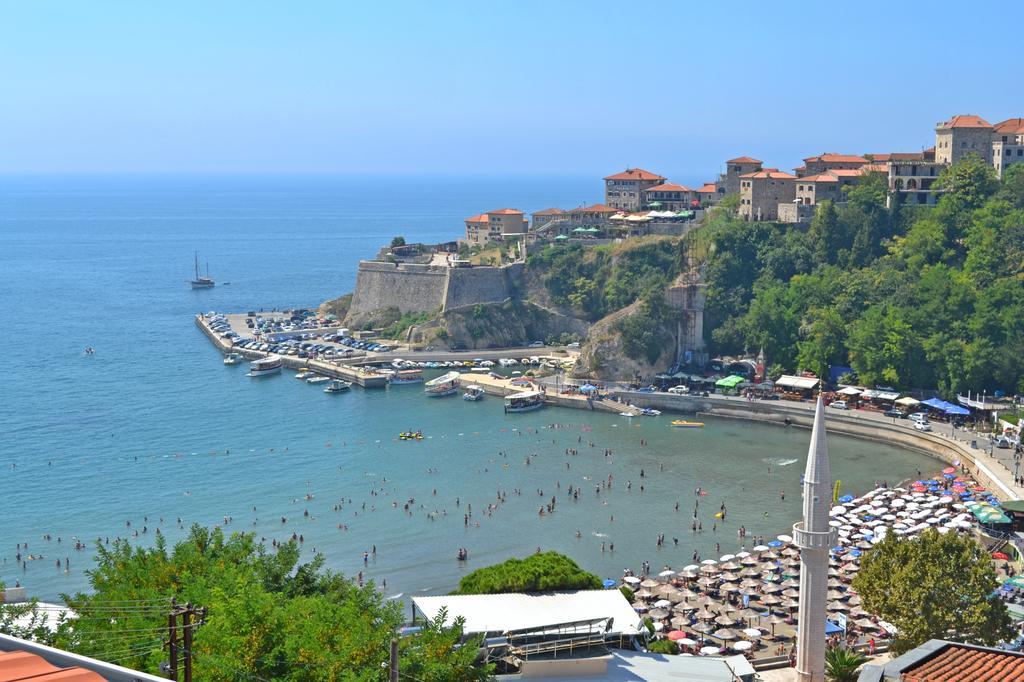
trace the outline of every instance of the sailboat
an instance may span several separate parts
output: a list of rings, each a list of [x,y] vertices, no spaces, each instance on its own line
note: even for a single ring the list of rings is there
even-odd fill
[[[209,268],[207,263],[206,273],[205,277],[200,274],[198,258],[198,252],[195,252],[195,278],[190,280],[191,289],[197,289],[210,288],[215,286],[215,282],[209,275]]]

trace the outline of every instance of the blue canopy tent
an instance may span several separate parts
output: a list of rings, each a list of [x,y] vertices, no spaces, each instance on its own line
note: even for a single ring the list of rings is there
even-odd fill
[[[825,635],[837,634],[845,632],[844,628],[834,622],[830,620],[826,619],[825,624]],[[796,629],[797,632],[799,632],[799,625]]]
[[[934,409],[939,410],[948,415],[957,415],[962,416],[969,415],[970,411],[962,407],[937,398],[931,398],[920,403]]]
[[[596,386],[588,383],[581,386],[579,390],[582,392],[587,393],[593,392],[598,390]]]

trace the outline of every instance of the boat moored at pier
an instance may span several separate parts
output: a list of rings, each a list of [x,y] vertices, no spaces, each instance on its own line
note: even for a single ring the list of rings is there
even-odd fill
[[[340,393],[350,390],[352,383],[350,382],[338,379],[333,379],[330,383],[324,390],[325,393]]]
[[[422,371],[419,369],[402,369],[390,376],[390,383],[394,385],[404,385],[408,384],[419,383],[423,381]]]
[[[223,365],[235,365],[239,364],[243,361],[244,357],[240,353],[236,353],[232,352],[227,354],[223,359]]]
[[[466,391],[463,395],[463,400],[470,401],[479,401],[484,397],[485,393],[484,389],[481,386],[475,385],[468,386]]]
[[[543,393],[539,391],[527,391],[505,397],[504,412],[509,413],[526,412],[539,409],[544,406],[543,397]]]
[[[250,369],[248,376],[253,377],[262,376],[280,372],[283,366],[283,361],[281,357],[276,355],[271,355],[264,358],[260,358],[250,363]]]
[[[457,372],[449,372],[425,383],[425,394],[429,397],[442,397],[455,394],[459,390],[461,375]]]

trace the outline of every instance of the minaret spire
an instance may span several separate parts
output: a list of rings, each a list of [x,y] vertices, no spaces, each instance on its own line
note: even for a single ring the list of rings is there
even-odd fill
[[[832,482],[826,438],[824,403],[820,394],[816,406],[803,486],[803,520],[793,526],[794,543],[800,550],[801,564],[796,672],[800,682],[825,682],[825,630],[829,552],[837,540],[836,531],[828,525]]]

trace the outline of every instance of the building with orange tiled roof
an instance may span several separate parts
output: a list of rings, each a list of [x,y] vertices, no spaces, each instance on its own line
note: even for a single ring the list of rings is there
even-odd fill
[[[740,204],[738,212],[741,217],[749,221],[772,221],[778,219],[779,204],[795,202],[795,182],[797,176],[771,168],[763,168],[757,171],[740,176]]]
[[[504,208],[469,217],[465,220],[466,230],[466,242],[472,246],[481,245],[489,242],[500,241],[512,235],[522,235],[528,231],[528,224],[523,212],[516,209]]]
[[[934,639],[883,664],[867,665],[862,668],[858,678],[858,682],[1024,682],[1024,653],[942,640]]]
[[[663,183],[645,190],[643,203],[645,207],[664,210],[679,211],[692,209],[692,202],[699,201],[693,189],[673,183]]]
[[[803,159],[804,164],[798,171],[798,176],[815,175],[832,170],[855,170],[870,162],[861,156],[825,153]]]
[[[936,162],[940,164],[953,164],[972,153],[986,160],[991,159],[991,151],[994,127],[980,116],[970,114],[954,116],[936,125]]]
[[[639,211],[643,206],[644,198],[643,194],[645,190],[665,182],[666,178],[639,168],[629,168],[622,172],[604,177],[605,187],[605,204],[615,209],[627,211]]]
[[[564,218],[566,212],[558,208],[549,208],[531,213],[531,230],[535,231],[554,221]]]
[[[39,682],[167,682],[164,678],[130,669],[125,667],[0,633],[0,682],[20,682],[24,681]]]
[[[997,173],[1001,177],[1004,170],[1010,165],[1018,163],[1024,163],[1024,118],[1017,117],[1006,120],[994,125],[992,145],[992,161]]]
[[[716,184],[722,194],[735,194],[740,192],[740,176],[760,170],[762,167],[762,161],[748,156],[742,156],[726,161],[726,172],[720,175],[718,182]]]

